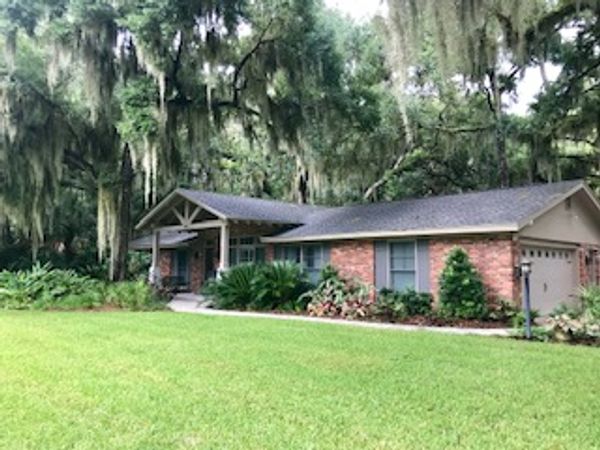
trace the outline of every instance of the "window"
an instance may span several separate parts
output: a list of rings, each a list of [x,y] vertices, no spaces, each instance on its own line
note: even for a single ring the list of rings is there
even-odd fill
[[[301,263],[301,251],[300,247],[296,246],[287,246],[283,247],[283,260],[299,263]]]
[[[416,250],[414,241],[407,241],[403,242],[394,242],[390,243],[390,283],[392,288],[397,291],[402,291],[408,289],[414,289],[416,286],[416,273],[415,256]]]
[[[300,246],[296,245],[287,245],[276,248],[276,259],[294,262],[302,265],[306,272],[310,280],[314,285],[319,281],[320,272],[327,263],[327,255],[325,247],[319,244],[309,244]]]
[[[229,254],[230,266],[234,266],[240,264],[254,262],[264,262],[265,258],[265,251],[264,246],[260,244],[259,240],[255,237],[239,237],[239,238],[230,238],[230,247]]]
[[[323,250],[322,246],[318,245],[309,245],[303,247],[303,264],[310,280],[314,284],[318,283],[320,272],[324,265],[323,262]]]

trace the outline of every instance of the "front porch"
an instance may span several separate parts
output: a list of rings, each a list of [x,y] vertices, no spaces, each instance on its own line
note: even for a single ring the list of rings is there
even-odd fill
[[[134,241],[132,248],[150,250],[152,255],[149,279],[155,285],[169,286],[180,291],[198,292],[205,281],[216,277],[232,265],[248,262],[260,262],[273,259],[272,246],[261,242],[261,237],[271,235],[285,228],[288,224],[240,217],[221,211],[194,198],[190,198],[177,190],[160,203],[135,228],[141,230],[148,229],[152,230],[151,236]],[[145,239],[145,247],[138,243]]]

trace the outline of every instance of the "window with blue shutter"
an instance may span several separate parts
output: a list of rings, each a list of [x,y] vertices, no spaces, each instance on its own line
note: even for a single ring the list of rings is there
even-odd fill
[[[403,241],[399,242],[390,242],[390,280],[391,288],[397,291],[402,291],[408,289],[415,289],[416,285],[416,248],[415,241]]]

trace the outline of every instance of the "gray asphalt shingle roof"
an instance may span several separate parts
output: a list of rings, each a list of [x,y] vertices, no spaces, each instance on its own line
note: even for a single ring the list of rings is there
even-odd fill
[[[466,228],[473,227],[516,226],[583,183],[579,180],[556,183],[443,196],[331,208],[313,213],[307,217],[303,225],[280,234],[273,238],[286,240],[325,237],[325,236],[394,232],[417,232],[425,230]]]
[[[228,219],[237,220],[244,220],[261,221],[292,224],[300,224],[305,223],[306,216],[325,208],[313,206],[297,204],[279,201],[232,195],[209,192],[184,189],[179,189],[176,191],[189,200],[195,203],[204,205],[220,213]]]
[[[174,192],[223,218],[234,220],[261,221],[296,226],[277,235],[266,238],[267,241],[276,242],[328,239],[345,237],[399,235],[439,233],[449,230],[466,232],[470,229],[481,231],[514,231],[530,218],[577,188],[585,186],[581,180],[562,182],[529,186],[388,202],[352,205],[339,207],[320,207],[247,197],[184,189],[179,189]],[[173,233],[166,235],[161,234],[161,246],[175,246],[195,237],[195,233]],[[167,208],[166,204],[156,208],[143,219],[141,224],[162,208]],[[151,240],[140,242],[134,241],[135,245],[150,248]]]

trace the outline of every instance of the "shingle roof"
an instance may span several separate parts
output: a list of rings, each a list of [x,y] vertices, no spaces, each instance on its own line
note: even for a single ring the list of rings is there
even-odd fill
[[[303,225],[267,239],[272,242],[316,239],[336,236],[367,235],[382,235],[386,233],[412,232],[416,233],[435,230],[496,228],[517,229],[523,221],[542,211],[569,192],[584,184],[579,180],[555,183],[443,196],[349,206],[334,208],[316,212],[306,217]]]
[[[322,211],[328,209],[322,207],[303,205],[286,202],[247,197],[184,189],[178,189],[177,192],[194,203],[203,205],[219,213],[225,218],[235,220],[244,220],[263,221],[275,223],[296,224],[300,224],[305,223],[306,216],[318,211]]]
[[[198,233],[192,232],[163,232],[160,233],[160,248],[175,248],[192,240],[198,236]],[[150,234],[131,241],[129,245],[130,249],[135,250],[148,250],[152,248],[152,242],[153,236]]]

